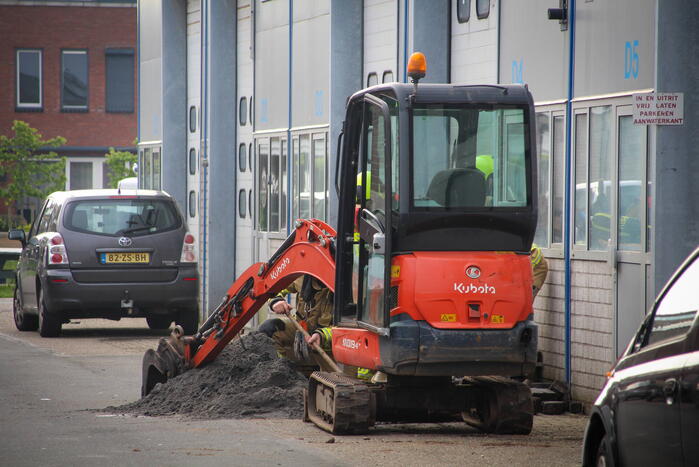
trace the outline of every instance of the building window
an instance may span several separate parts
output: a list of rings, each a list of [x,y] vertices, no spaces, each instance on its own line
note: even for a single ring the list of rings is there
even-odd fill
[[[92,178],[93,178],[93,162],[70,162],[70,174],[69,178],[70,190],[91,189],[93,188]]]
[[[34,50],[22,49],[17,51],[16,55],[17,71],[16,81],[17,97],[16,104],[18,109],[41,109],[42,105],[42,50]]]
[[[633,125],[633,117],[629,115],[619,117],[619,130],[618,142],[619,160],[618,164],[619,170],[618,205],[617,222],[619,250],[628,251],[642,251],[643,227],[642,219],[647,206],[644,200],[650,192],[650,188],[644,196],[643,190],[646,173],[644,166],[646,162],[647,147],[646,126]],[[650,219],[650,213],[646,213],[646,219]],[[650,231],[648,225],[645,230]]]
[[[152,163],[152,148],[145,148],[143,152],[142,162],[139,167],[140,181],[141,187],[144,189],[152,189],[152,169],[151,171]]]
[[[261,138],[256,141],[257,155],[256,175],[257,214],[256,223],[258,231],[279,232],[286,229],[287,215],[287,145],[286,139],[278,136],[266,138]]]
[[[326,177],[326,142],[325,135],[314,135],[313,140],[313,217],[324,220],[326,217],[327,182]]]
[[[537,139],[538,217],[537,228],[534,241],[538,246],[547,248],[563,242],[565,177],[565,133],[563,109],[537,111],[536,118]]]
[[[257,225],[259,231],[268,231],[268,189],[269,187],[268,168],[269,148],[268,143],[257,143],[257,154],[258,158],[257,171]]]
[[[382,79],[382,83],[389,83],[394,82],[394,76],[392,71],[388,70],[383,73]]]
[[[63,50],[61,56],[61,106],[62,110],[73,111],[84,111],[88,109],[88,60],[87,51],[83,50]]]
[[[580,246],[585,246],[587,242],[587,188],[586,184],[587,176],[587,113],[579,113],[574,116],[574,159],[575,173],[574,212],[574,244]]]
[[[142,175],[143,171],[145,157],[144,156],[144,151],[140,149],[139,153],[138,158],[137,168],[138,167],[137,175],[138,179],[138,188],[144,188],[144,180]]]
[[[239,171],[241,172],[245,172],[247,165],[247,153],[246,149],[247,147],[245,143],[241,143],[239,146],[238,157],[238,161]]]
[[[471,0],[457,0],[457,18],[459,23],[464,23],[469,21],[470,15],[470,10]]]
[[[161,166],[160,149],[157,150],[153,150],[152,159],[153,157],[153,163],[152,165],[153,169],[152,190],[161,190]]]
[[[612,149],[611,141],[612,133],[612,106],[602,106],[590,108],[589,149],[590,156],[589,165],[588,196],[589,200],[589,250],[608,251],[611,239],[611,215],[612,181],[611,177]]]
[[[549,207],[550,203],[549,196],[549,170],[551,158],[551,136],[549,114],[548,112],[536,114],[537,145],[538,151],[537,163],[538,171],[538,217],[536,233],[534,240],[537,245],[541,247],[549,247],[548,229],[549,223]]]
[[[196,149],[194,148],[190,148],[189,155],[189,171],[190,175],[194,175],[196,174],[197,164]]]
[[[250,171],[252,172],[253,170],[253,147],[252,143],[249,143],[248,148],[248,159],[249,163],[248,166]]]
[[[109,183],[110,173],[109,167],[106,162],[102,162],[102,188],[108,188],[110,187]]]
[[[281,172],[280,163],[281,143],[279,138],[271,138],[271,148],[269,162],[269,210],[270,214],[269,219],[269,231],[280,231],[280,192],[281,182],[280,178]]]
[[[315,218],[325,220],[326,216],[327,186],[326,168],[327,158],[327,132],[311,134],[301,134],[293,139],[292,152],[292,219],[302,218],[306,219]]]
[[[488,18],[490,9],[490,0],[476,0],[476,10],[478,19],[484,19]]]
[[[238,201],[238,207],[239,217],[241,218],[245,218],[246,216],[247,201],[246,198],[246,192],[244,189],[240,189],[242,190],[239,190]]]
[[[612,239],[611,231],[612,225],[611,199],[613,195],[611,171],[612,161],[612,106],[596,106],[575,115],[575,157],[574,227],[574,243],[580,250],[607,251]]]
[[[195,133],[197,126],[197,114],[196,107],[194,106],[190,106],[189,113],[189,129],[191,133]]]
[[[239,107],[239,122],[240,126],[242,126],[246,125],[247,121],[247,97],[242,97],[240,98]]]
[[[370,87],[378,84],[378,78],[377,73],[373,72],[367,76],[367,87]]]
[[[133,49],[111,49],[107,48],[105,53],[106,71],[106,111],[116,113],[133,113],[135,96],[134,82],[135,70]]]
[[[287,198],[288,194],[287,173],[287,140],[285,139],[281,141],[281,154],[280,171],[281,173],[280,178],[281,184],[280,197],[281,195],[280,204],[280,225],[283,230],[287,224]]]
[[[553,193],[552,206],[552,218],[551,243],[556,244],[563,244],[564,228],[565,178],[565,138],[564,115],[553,116],[552,134],[553,146],[552,150],[553,156],[553,175],[551,183],[551,189]]]
[[[196,194],[193,190],[189,192],[188,207],[189,212],[189,216],[193,218],[196,216]]]

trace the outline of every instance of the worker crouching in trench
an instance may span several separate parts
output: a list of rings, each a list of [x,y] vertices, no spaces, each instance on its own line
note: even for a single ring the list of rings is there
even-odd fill
[[[305,275],[296,280],[286,289],[281,292],[269,302],[270,311],[277,315],[282,315],[278,318],[272,318],[267,320],[259,326],[258,330],[272,338],[274,342],[280,357],[286,358],[301,366],[318,366],[324,371],[332,371],[324,360],[313,352],[307,353],[308,358],[304,358],[303,353],[293,349],[305,344],[304,338],[290,320],[295,318],[311,335],[318,329],[329,327],[332,321],[333,303],[333,293],[319,281],[311,276]],[[293,308],[286,300],[285,296],[290,293],[296,294],[295,315],[290,315]]]
[[[333,371],[326,361],[312,349],[314,344],[318,344],[331,359],[332,357],[332,327],[333,293],[316,279],[311,276],[306,275],[292,283],[289,287],[278,294],[269,304],[270,310],[277,315],[284,315],[280,318],[272,318],[267,320],[259,326],[258,331],[264,333],[273,339],[279,356],[290,360],[300,367],[317,366],[323,371]],[[341,365],[343,372],[347,375],[374,382],[384,382],[386,377],[383,373],[348,365]],[[286,302],[285,296],[290,293],[296,293],[296,313],[292,318],[290,313],[293,308]],[[310,334],[306,339],[289,320],[296,319]]]

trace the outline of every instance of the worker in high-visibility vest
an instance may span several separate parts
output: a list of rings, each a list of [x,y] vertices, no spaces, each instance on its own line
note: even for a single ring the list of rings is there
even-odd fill
[[[548,272],[548,263],[541,250],[536,244],[532,244],[530,255],[531,265],[532,265],[533,283],[533,297],[536,297],[545,282]]]
[[[310,275],[303,275],[269,302],[270,311],[275,314],[283,316],[266,320],[258,327],[258,331],[264,333],[273,339],[279,356],[301,364],[310,365],[316,364],[326,371],[325,362],[319,358],[315,358],[311,361],[302,361],[293,349],[296,341],[303,338],[289,319],[296,319],[308,332],[313,332],[317,329],[329,326],[332,320],[333,300],[333,293],[322,283]],[[292,317],[288,317],[294,308],[286,300],[287,294],[296,294],[295,313]]]

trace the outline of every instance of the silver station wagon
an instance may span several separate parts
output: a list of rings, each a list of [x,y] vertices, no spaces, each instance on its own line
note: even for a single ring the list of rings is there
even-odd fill
[[[147,190],[115,190],[81,190],[53,193],[47,198],[28,235],[20,230],[9,231],[8,238],[22,242],[23,248],[17,268],[17,277],[13,308],[15,323],[20,331],[38,330],[42,337],[54,337],[60,335],[62,324],[78,318],[103,318],[119,320],[124,317],[145,317],[151,329],[165,329],[174,321],[182,326],[188,335],[196,331],[198,320],[198,287],[197,248],[195,237],[187,231],[186,224],[175,202],[167,193]]]

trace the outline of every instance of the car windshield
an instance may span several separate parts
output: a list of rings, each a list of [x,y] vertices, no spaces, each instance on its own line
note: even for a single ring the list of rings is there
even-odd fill
[[[68,229],[83,232],[105,235],[122,235],[137,236],[150,234],[178,228],[181,222],[173,203],[167,200],[159,199],[127,198],[112,198],[108,199],[74,201],[68,205],[64,219],[64,224]]]
[[[529,150],[527,143],[528,126],[523,108],[476,108],[469,106],[422,105],[413,110],[413,208],[425,210],[451,208],[521,208],[529,205],[527,181],[527,172],[531,169],[526,157]]]

